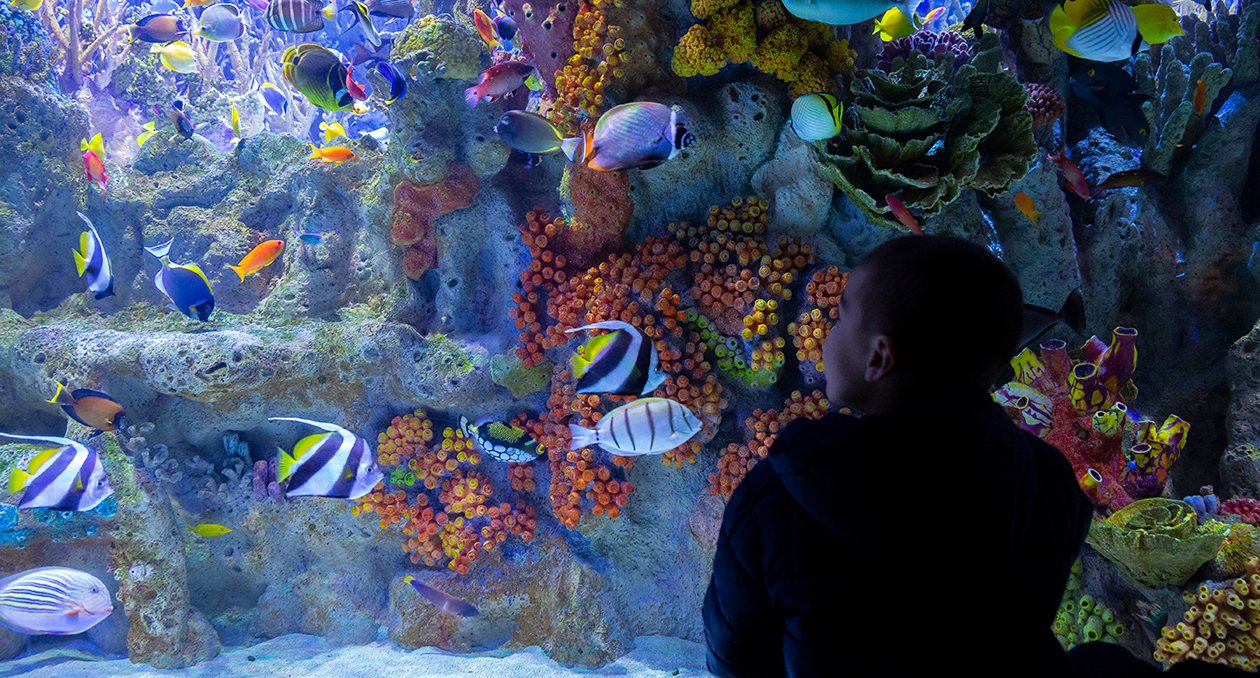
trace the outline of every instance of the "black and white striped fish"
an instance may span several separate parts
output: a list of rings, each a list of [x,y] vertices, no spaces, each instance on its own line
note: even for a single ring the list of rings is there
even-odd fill
[[[460,415],[459,422],[460,430],[471,440],[481,452],[500,462],[515,463],[522,463],[531,461],[538,457],[543,451],[538,441],[531,437],[525,430],[499,422],[491,422],[475,426],[470,423],[466,416]]]
[[[663,453],[688,441],[701,429],[701,422],[688,408],[672,400],[661,398],[642,398],[622,406],[604,415],[593,430],[571,423],[572,449],[578,449],[598,444],[608,452],[622,456],[633,456]]]
[[[97,300],[114,295],[114,280],[110,261],[105,251],[100,237],[91,221],[84,214],[75,212],[87,225],[89,230],[82,233],[80,239],[80,247],[83,251],[74,250],[76,267],[79,277],[87,275],[88,290],[94,293]]]
[[[326,4],[319,0],[271,0],[264,13],[267,22],[274,30],[297,33],[315,32],[324,28],[325,20],[332,21],[335,17],[335,3]]]
[[[52,443],[60,446],[42,452],[31,460],[26,471],[16,468],[11,469],[9,488],[11,494],[26,490],[18,505],[18,509],[47,508],[76,511],[89,511],[114,492],[96,451],[77,441],[59,437],[29,436],[0,433],[3,437]]]
[[[612,333],[592,338],[585,346],[587,358],[575,354],[571,362],[575,376],[579,378],[576,393],[605,393],[619,395],[648,395],[665,381],[666,375],[660,371],[658,354],[653,341],[642,330],[624,321],[612,320],[587,325],[566,331],[571,333],[589,329],[616,330]]]
[[[30,635],[48,634],[65,635],[82,633],[106,618],[114,610],[108,588],[97,577],[79,570],[61,567],[41,567],[28,570],[0,579],[0,624],[17,632]]]
[[[295,447],[292,456],[280,449],[277,471],[278,480],[291,479],[285,496],[317,496],[352,499],[358,499],[372,490],[385,476],[376,463],[372,452],[366,440],[337,425],[298,418],[274,417],[269,421],[291,421],[303,423],[328,431],[328,433],[310,435],[299,441]]]

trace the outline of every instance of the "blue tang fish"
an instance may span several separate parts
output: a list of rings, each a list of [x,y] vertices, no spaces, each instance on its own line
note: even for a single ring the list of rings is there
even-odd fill
[[[26,471],[16,468],[11,469],[9,491],[15,494],[24,489],[25,493],[18,505],[18,509],[45,508],[75,511],[90,511],[114,491],[96,452],[80,442],[60,437],[28,436],[0,433],[4,437],[50,443],[60,446],[40,453],[31,460]]]
[[[12,630],[29,635],[69,635],[82,633],[104,620],[113,610],[112,600],[106,586],[95,576],[76,569],[60,567],[41,567],[20,572],[0,580],[0,624]]]
[[[80,247],[82,251],[74,251],[76,267],[79,277],[87,275],[88,290],[94,293],[97,300],[114,295],[114,281],[111,264],[99,235],[91,221],[83,213],[75,212],[87,225],[89,230],[82,233],[80,239]]]
[[[154,284],[171,302],[171,308],[191,318],[206,322],[214,309],[215,303],[212,288],[206,276],[196,264],[180,265],[171,263],[169,259],[169,250],[173,243],[173,238],[160,245],[144,248],[162,261],[162,270],[154,277]]]
[[[269,421],[293,421],[320,428],[329,432],[307,436],[297,443],[291,456],[281,449],[277,466],[277,480],[291,479],[285,496],[319,496],[352,499],[357,499],[367,494],[384,478],[384,472],[376,465],[373,453],[365,439],[337,425],[298,418],[284,417],[271,417]]]

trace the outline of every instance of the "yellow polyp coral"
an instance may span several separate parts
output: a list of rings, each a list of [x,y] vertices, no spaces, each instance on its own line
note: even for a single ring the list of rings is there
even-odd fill
[[[773,32],[758,46],[753,55],[751,61],[756,68],[765,72],[774,74],[782,79],[794,73],[796,66],[808,48],[808,43],[797,27],[790,24],[782,27]]]
[[[693,15],[702,19],[707,18],[721,10],[727,9],[737,4],[739,0],[692,0],[690,7]]]
[[[691,27],[676,46],[671,62],[671,68],[677,74],[683,77],[691,77],[697,75],[714,75],[727,64],[727,59],[708,29],[698,24]]]
[[[846,38],[828,44],[824,50],[823,57],[829,69],[837,73],[853,73],[855,68],[856,51],[851,49]]]
[[[780,369],[785,362],[785,355],[783,349],[787,342],[781,337],[777,337],[773,340],[763,341],[759,347],[753,349],[751,353],[750,369],[754,371],[766,370],[771,371]]]
[[[1226,572],[1235,573],[1245,572],[1246,565],[1251,559],[1260,557],[1260,530],[1248,523],[1232,524],[1229,533],[1219,548],[1216,557],[1216,565]]]
[[[1182,591],[1182,597],[1190,606],[1181,620],[1170,619],[1157,640],[1153,658],[1170,665],[1188,659],[1197,659],[1207,662],[1227,665],[1245,670],[1260,669],[1260,561],[1252,559],[1245,566],[1246,574],[1231,581],[1202,583],[1196,592]]]
[[[747,62],[752,56],[757,47],[754,14],[751,2],[745,2],[729,10],[714,15],[710,23],[710,29],[717,46],[727,60],[735,64]]]
[[[801,96],[815,92],[836,92],[835,80],[829,72],[826,64],[819,58],[811,53],[806,53],[801,59],[795,72],[796,77],[792,80],[789,89],[789,96],[794,99]]]

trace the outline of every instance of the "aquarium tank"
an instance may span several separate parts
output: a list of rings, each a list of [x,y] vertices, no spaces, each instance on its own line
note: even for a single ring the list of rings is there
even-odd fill
[[[8,0],[0,6],[0,579],[0,675],[55,677],[340,675],[707,675],[701,607],[727,500],[789,422],[842,410],[826,398],[821,352],[851,271],[868,251],[893,238],[948,234],[985,246],[1017,275],[1036,328],[992,395],[1016,423],[1062,451],[1096,509],[1052,631],[1066,649],[1088,641],[1114,642],[1157,667],[1193,658],[1255,669],[1260,660],[1260,425],[1260,148],[1260,0],[999,0],[904,3],[868,0]],[[897,470],[877,479],[891,503],[902,500]],[[923,515],[922,529],[950,529],[937,515]]]

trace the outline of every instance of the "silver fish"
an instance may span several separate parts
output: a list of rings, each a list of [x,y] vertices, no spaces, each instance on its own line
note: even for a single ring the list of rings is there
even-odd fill
[[[79,570],[61,567],[41,567],[28,570],[0,579],[0,624],[20,633],[31,635],[49,634],[64,635],[83,633],[109,616],[113,609],[112,601],[107,588],[97,577]]]
[[[74,251],[76,266],[79,276],[87,275],[88,290],[94,293],[97,300],[114,295],[114,282],[111,263],[105,251],[99,235],[91,221],[83,213],[75,212],[87,224],[89,231],[81,233],[80,244],[82,252]]]
[[[437,607],[441,611],[455,616],[468,617],[477,616],[479,613],[476,607],[469,603],[435,588],[428,586],[411,576],[404,577],[404,582],[411,584],[424,598]]]
[[[11,469],[9,488],[11,494],[26,490],[18,505],[18,509],[46,508],[75,511],[89,511],[114,492],[96,451],[77,441],[64,438],[47,436],[28,436],[0,433],[0,437],[37,441],[55,444],[57,448],[45,450],[31,460],[26,471],[16,468]]]
[[[373,453],[366,440],[337,425],[298,418],[272,417],[269,421],[292,421],[307,424],[329,432],[307,436],[297,443],[291,456],[281,449],[277,466],[277,480],[291,479],[286,496],[319,496],[352,499],[357,499],[367,494],[384,478],[384,474],[375,462]]]
[[[663,453],[688,441],[701,429],[701,422],[688,408],[672,400],[661,398],[642,398],[617,408],[603,416],[594,430],[571,424],[572,448],[577,449],[597,444],[610,453],[623,456],[632,456]]]
[[[243,35],[244,29],[239,8],[234,5],[226,3],[219,3],[205,9],[202,13],[198,22],[199,26],[194,33],[211,41],[220,42],[235,40]]]

